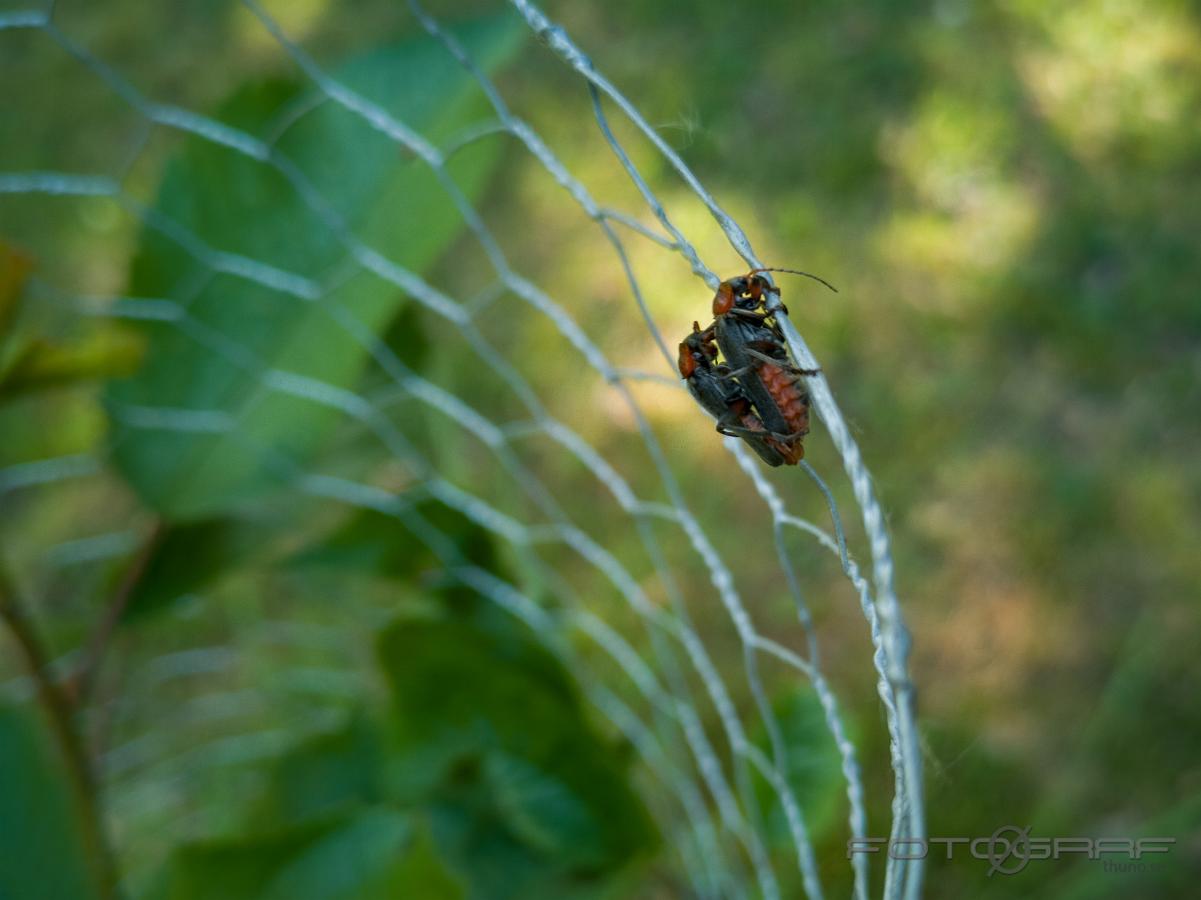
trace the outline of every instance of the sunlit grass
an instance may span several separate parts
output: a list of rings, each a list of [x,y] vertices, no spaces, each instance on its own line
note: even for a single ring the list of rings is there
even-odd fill
[[[1041,109],[1080,159],[1096,160],[1132,141],[1152,154],[1178,146],[1185,135],[1197,136],[1197,107],[1201,74],[1201,32],[1185,10],[1174,4],[1138,2],[1134,0],[1095,0],[1067,4],[1017,3],[1020,16],[1034,26],[1034,33],[1018,55],[1019,70]]]
[[[880,151],[893,167],[912,202],[897,205],[874,238],[878,252],[906,280],[906,295],[917,307],[954,314],[981,298],[970,287],[976,279],[998,275],[1018,264],[1037,227],[1042,210],[1037,192],[1010,163],[1014,138],[1011,111],[948,86],[928,93],[912,116],[885,131]]]

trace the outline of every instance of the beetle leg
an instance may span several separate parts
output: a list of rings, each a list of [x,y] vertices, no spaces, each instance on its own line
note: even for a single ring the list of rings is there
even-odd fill
[[[784,444],[790,444],[802,440],[809,432],[803,431],[788,433],[773,432],[766,429],[756,429],[730,424],[741,420],[740,414],[734,410],[730,410],[718,419],[716,425],[716,430],[720,433],[727,436],[742,437],[769,438]]]
[[[761,428],[751,428],[737,423],[744,421],[743,417],[750,411],[750,404],[744,402],[741,412],[737,406],[729,408],[716,422],[716,430],[723,435],[737,437],[745,437],[750,436],[761,438],[772,437],[771,433]]]
[[[770,438],[775,436],[771,433],[763,430],[748,428],[744,426],[724,424],[721,420],[717,424],[716,429],[721,435],[736,437],[741,437]]]
[[[762,352],[769,353],[772,351],[784,352],[784,345],[778,340],[759,339],[757,340],[747,340],[745,343],[748,348]],[[777,358],[783,359],[782,356]]]
[[[749,373],[754,370],[754,366],[745,366],[736,370],[728,370],[717,376],[719,379],[726,380],[735,378]]]
[[[766,436],[778,442],[786,444],[791,444],[802,440],[808,434],[807,430],[802,432],[794,432],[790,434],[770,433],[766,433]]]
[[[716,430],[724,435],[733,436],[739,436],[735,431],[747,431],[743,427],[735,423],[741,422],[739,414],[733,407],[729,407],[716,421]]]
[[[761,323],[769,317],[769,313],[752,310],[747,310],[735,307],[728,311],[727,315],[733,315],[748,319],[754,320]]]
[[[804,447],[800,444],[786,447],[779,446],[779,442],[772,442],[765,432],[743,427],[736,427],[725,431],[719,426],[718,431],[724,435],[742,438],[761,460],[774,468],[784,464],[793,464],[803,456],[803,450],[798,454],[792,447]]]

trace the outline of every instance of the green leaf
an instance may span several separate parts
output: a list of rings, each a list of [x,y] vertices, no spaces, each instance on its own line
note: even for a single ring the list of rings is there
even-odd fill
[[[378,733],[362,715],[355,715],[343,728],[310,738],[275,761],[269,774],[268,786],[250,820],[263,826],[306,823],[348,813],[356,808],[372,805],[382,800],[383,747]]]
[[[16,316],[28,277],[33,268],[33,261],[28,255],[4,240],[0,240],[0,349],[2,349]]]
[[[277,873],[262,896],[271,900],[389,900],[415,888],[400,881],[402,851],[413,839],[412,826],[407,815],[392,810],[378,809],[362,815],[307,847],[305,851]]]
[[[591,872],[619,868],[656,843],[647,813],[629,785],[621,753],[591,726],[574,684],[562,665],[523,628],[486,628],[474,621],[441,621],[402,621],[389,628],[380,639],[380,656],[393,691],[397,733],[414,771],[425,774],[427,795],[434,797],[479,778],[511,835],[524,846],[556,864]]]
[[[0,705],[0,899],[85,900],[102,896],[88,861],[90,853],[76,800],[69,791],[70,779],[57,748],[51,744],[34,712]]]
[[[8,365],[0,379],[0,398],[58,387],[84,381],[126,376],[136,370],[143,348],[142,342],[128,329],[111,326],[94,330],[69,344],[38,337],[28,340]]]
[[[395,882],[404,886],[405,892],[403,896],[419,897],[423,900],[463,900],[467,896],[464,886],[448,867],[428,829],[423,827],[418,833],[415,841],[399,865]]]
[[[293,566],[356,570],[384,577],[410,579],[422,565],[435,566],[438,562],[436,556],[396,517],[370,510],[360,510],[351,514],[332,532],[292,556],[288,562]],[[415,504],[414,511],[451,540],[466,561],[489,571],[501,572],[495,539],[491,533],[459,512],[437,501],[430,500]]]
[[[0,238],[0,391],[8,378],[9,372],[23,355],[28,342],[28,337],[20,334],[17,325],[18,314],[28,278],[33,268],[33,260],[18,248]]]
[[[775,703],[775,714],[787,752],[787,779],[804,814],[809,835],[818,841],[833,828],[845,823],[846,786],[841,768],[841,759],[836,745],[826,726],[825,714],[815,693],[810,690],[800,690],[790,693]],[[785,813],[776,793],[764,787],[764,807],[769,810],[769,833],[776,846],[792,847],[792,838]]]
[[[145,900],[392,900],[398,897],[421,896],[422,886],[409,881],[414,872],[425,872],[441,895],[445,896],[447,876],[430,863],[428,846],[418,840],[412,821],[405,813],[376,807],[348,819],[287,830],[274,834],[241,839],[199,842],[175,849],[157,883],[149,891]]]
[[[19,315],[26,284],[34,262],[24,253],[0,239],[0,402],[20,395],[90,380],[127,376],[136,370],[143,348],[142,340],[132,330],[119,324],[91,322],[82,328],[75,322],[69,337],[49,334],[45,322],[34,324]]]
[[[487,803],[490,798],[478,783],[466,786],[459,797],[443,799],[434,804],[431,813],[434,832],[439,845],[470,885],[472,900],[521,900],[528,897],[552,897],[564,900],[579,898],[570,871],[557,860],[534,851],[515,835],[499,810]]]
[[[511,830],[530,847],[572,862],[581,857],[580,850],[597,845],[602,838],[597,829],[599,823],[593,818],[582,797],[575,794],[566,784],[519,757],[494,750],[486,756],[485,772],[497,804]]]
[[[253,501],[290,469],[280,458],[302,464],[324,440],[340,413],[307,397],[269,389],[263,380],[271,370],[301,376],[338,388],[352,389],[367,360],[368,350],[330,316],[329,307],[337,303],[367,331],[381,335],[406,301],[395,285],[347,264],[347,252],[326,219],[312,210],[280,171],[228,148],[192,137],[166,171],[154,211],[215,251],[234,253],[321,285],[322,297],[314,302],[236,275],[214,272],[175,241],[147,226],[131,268],[131,295],[168,298],[186,303],[190,323],[152,322],[143,325],[150,338],[147,360],[135,378],[112,384],[107,399],[117,438],[116,463],[146,501],[169,519],[195,519]],[[313,90],[287,81],[243,88],[216,117],[272,138],[279,153],[300,171],[360,240],[403,267],[419,272],[431,264],[464,227],[440,181],[427,166],[357,116],[331,100],[312,105]],[[486,115],[487,105],[476,83],[436,39],[426,36],[362,57],[331,73],[339,82],[373,100],[437,145]],[[512,16],[476,22],[459,30],[459,38],[485,71],[497,68],[515,53],[524,32]],[[499,160],[500,143],[485,140],[471,145],[450,159],[449,174],[470,198],[480,194]],[[142,413],[148,407],[220,413],[206,419],[229,423],[215,432],[165,428]]]
[[[265,544],[270,539],[269,526],[261,521],[224,517],[166,526],[130,596],[124,616],[125,621],[135,620],[163,609],[184,596],[202,590],[227,573]]]
[[[418,566],[418,562],[432,558],[425,545],[415,539],[410,531],[393,516],[370,510],[352,512],[347,519],[333,531],[297,553],[288,560],[289,565],[302,568],[324,568],[342,570],[354,570],[386,577],[411,577]]]

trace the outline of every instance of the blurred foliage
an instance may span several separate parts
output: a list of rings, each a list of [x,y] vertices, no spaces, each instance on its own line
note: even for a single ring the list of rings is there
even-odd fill
[[[428,865],[428,846],[420,842],[407,817],[397,812],[377,810],[345,820],[295,828],[278,834],[237,841],[213,842],[182,847],[174,853],[162,881],[146,896],[166,900],[195,900],[217,897],[246,900],[253,898],[308,898],[326,900],[384,900],[419,892],[421,896],[452,899],[463,896],[445,871]]]
[[[116,478],[20,491],[0,481],[0,559],[31,599],[49,646],[71,664],[114,598],[122,599],[112,660],[80,721],[99,763],[113,842],[131,895],[152,898],[450,898],[683,896],[655,827],[656,791],[581,699],[580,672],[446,573],[461,563],[514,580],[543,602],[560,587],[528,556],[421,493],[419,472],[377,447],[382,408],[444,476],[520,519],[538,506],[460,423],[407,398],[331,314],[331,299],[416,372],[503,424],[529,415],[462,336],[383,279],[345,265],[335,219],[382,253],[472,303],[482,333],[631,483],[640,496],[657,497],[658,477],[636,441],[636,424],[547,322],[489,286],[490,263],[423,165],[336,104],[323,103],[250,13],[227,0],[158,5],[59,1],[55,21],[154,100],[203,112],[262,141],[317,187],[333,217],[313,211],[281,171],[199,137],[151,131],[105,82],[36,30],[0,31],[0,169],[117,174],[143,216],[108,198],[4,197],[0,216],[0,467],[89,452],[117,460]],[[1033,825],[1035,834],[1176,835],[1180,843],[1159,869],[1109,874],[1090,861],[1033,864],[1019,876],[987,879],[977,860],[930,861],[928,897],[1192,897],[1201,843],[1201,671],[1196,660],[1201,584],[1201,302],[1201,12],[1183,0],[758,2],[561,0],[545,6],[686,159],[771,263],[819,271],[842,289],[835,298],[783,281],[789,306],[853,423],[890,515],[902,600],[914,632],[932,835],[989,835],[1002,824]],[[476,141],[452,156],[450,169],[521,272],[556,294],[617,365],[666,373],[608,245],[536,161],[496,140]],[[466,74],[391,3],[266,3],[324,67],[444,148],[488,110]],[[76,810],[58,760],[16,679],[4,687],[27,702],[0,712],[0,897],[93,897]],[[641,200],[598,136],[582,83],[507,17],[469,20],[458,32],[520,114],[603,203],[638,211]],[[794,549],[865,774],[870,832],[884,834],[892,786],[863,627],[835,563],[798,542]],[[781,671],[768,681],[829,894],[849,894],[844,788],[816,700]],[[728,539],[771,527],[751,492],[722,489],[728,459],[686,396],[635,386],[696,513]],[[516,452],[600,544],[622,560],[640,559],[642,533],[568,455],[540,439]],[[630,262],[670,343],[708,304],[685,264],[656,245],[629,239]],[[710,263],[730,275],[743,264],[645,143],[614,121],[628,152]],[[737,544],[738,588],[782,642],[803,642],[768,541]],[[733,670],[741,652],[688,547],[679,539],[662,547],[707,645]],[[403,514],[344,512],[277,488],[312,469],[412,497]],[[550,567],[620,633],[633,633],[634,616],[571,554],[545,550]],[[308,277],[324,294],[308,300],[203,266],[243,258]],[[105,296],[175,300],[171,319],[117,325],[87,311]],[[765,784],[754,785],[781,872],[792,865],[785,818]],[[217,430],[183,435],[149,426],[145,406],[191,411]],[[791,505],[820,521],[824,507],[792,472],[767,472]],[[430,3],[449,20],[496,13],[486,0]],[[818,423],[806,457],[826,475],[839,469]],[[163,219],[175,220],[204,245],[181,243]],[[835,488],[854,541],[850,495]],[[653,570],[633,568],[656,603]],[[310,378],[341,389],[314,400]]]
[[[269,524],[257,520],[232,518],[208,519],[163,527],[153,541],[145,568],[132,587],[123,615],[123,620],[131,620],[159,610],[183,598],[203,590],[224,573],[233,571],[267,543],[271,533]]]
[[[131,267],[130,293],[139,297],[183,296],[187,328],[173,321],[145,326],[151,354],[135,378],[114,383],[110,393],[121,470],[151,506],[173,519],[212,515],[255,500],[280,474],[269,465],[277,456],[301,466],[338,419],[339,396],[323,402],[302,392],[319,380],[328,395],[355,385],[369,351],[349,330],[338,328],[332,304],[366,333],[379,332],[394,315],[404,296],[374,271],[349,272],[338,265],[348,250],[330,235],[345,230],[397,265],[414,272],[428,266],[463,224],[426,162],[399,150],[393,139],[351,111],[329,102],[313,110],[315,92],[298,81],[270,80],[243,88],[215,113],[219,121],[255,135],[288,166],[280,170],[201,137],[191,138],[164,174],[159,196]],[[379,51],[334,70],[331,75],[431,141],[443,142],[482,115],[482,104],[470,75],[428,37]],[[522,36],[518,22],[504,17],[463,33],[464,46],[489,70],[513,56]],[[141,407],[173,408],[230,423],[209,435],[133,426],[140,439],[127,441],[124,421]],[[455,156],[447,168],[469,198],[481,190],[498,160],[496,144],[483,144]],[[266,284],[210,271],[211,255],[234,252],[261,267]],[[319,303],[301,287],[268,288],[273,271],[291,273],[329,290]],[[263,379],[273,375],[289,380],[294,389],[264,392]],[[396,84],[422,85],[421,89],[395,91]],[[323,198],[314,209],[309,194]]]
[[[33,260],[18,249],[0,240],[0,402],[23,395],[36,394],[81,382],[131,375],[139,363],[142,344],[126,329],[111,327],[91,330],[68,344],[16,325],[27,281],[34,266]]]
[[[403,763],[397,776],[406,790],[434,805],[434,827],[470,879],[474,896],[517,898],[533,896],[571,896],[654,845],[654,831],[640,802],[623,780],[628,760],[591,729],[568,672],[528,632],[516,630],[504,620],[490,626],[454,620],[398,622],[382,634],[379,653],[391,687]]]
[[[434,620],[401,619],[382,633],[378,652],[391,688],[391,709],[352,715],[342,727],[309,738],[275,758],[236,835],[184,844],[175,850],[145,896],[152,898],[383,898],[396,896],[506,898],[534,896],[595,897],[604,877],[654,849],[655,835],[641,803],[625,783],[626,762],[585,721],[569,674],[527,633],[506,622],[502,633],[454,617]]]
[[[782,694],[775,704],[775,712],[786,751],[786,772],[798,803],[804,811],[806,827],[812,835],[822,836],[838,832],[845,805],[845,785],[840,768],[841,762],[838,749],[828,737],[823,709],[814,692],[806,690]],[[791,836],[786,814],[777,795],[764,784],[761,791],[761,806],[766,812],[770,839],[782,852],[791,847]]]
[[[91,900],[102,896],[91,867],[93,853],[81,826],[77,797],[72,794],[72,780],[61,760],[61,756],[35,712],[0,705],[0,837],[6,850],[0,856],[0,896],[16,898],[37,897],[47,900]]]

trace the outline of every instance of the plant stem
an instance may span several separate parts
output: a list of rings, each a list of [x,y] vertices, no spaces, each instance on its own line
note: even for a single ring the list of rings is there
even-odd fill
[[[105,607],[104,612],[93,633],[81,662],[70,680],[69,689],[80,702],[86,700],[98,679],[106,652],[132,594],[145,572],[154,552],[165,534],[165,525],[159,520],[156,524],[135,557],[130,563]]]
[[[0,618],[4,621],[22,653],[70,775],[84,827],[84,836],[96,873],[102,899],[111,900],[117,896],[117,871],[105,834],[91,763],[74,721],[75,709],[69,696],[51,677],[49,658],[30,617],[24,608],[4,573],[0,570]]]

